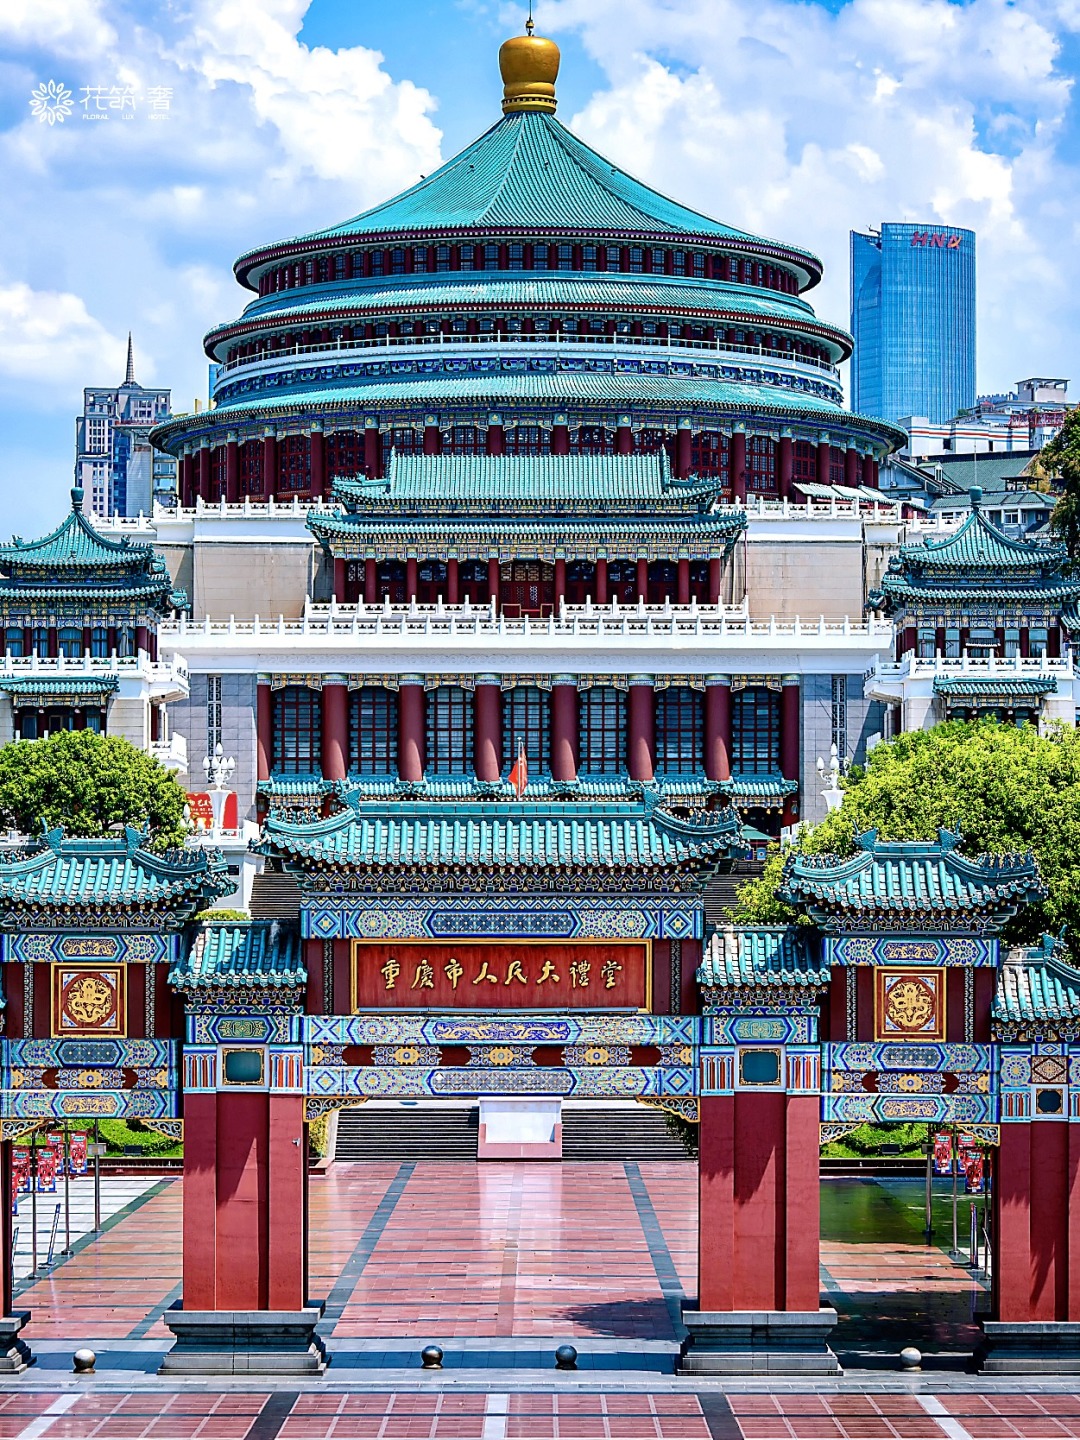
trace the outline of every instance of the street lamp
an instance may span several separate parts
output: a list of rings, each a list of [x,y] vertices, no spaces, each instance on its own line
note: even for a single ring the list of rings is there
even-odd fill
[[[840,787],[840,780],[846,768],[842,763],[839,757],[837,746],[834,742],[831,747],[828,767],[820,755],[817,760],[817,771],[822,782],[828,782],[822,792],[829,812],[838,809],[842,802],[843,792]]]
[[[224,788],[235,768],[235,758],[224,756],[223,745],[218,741],[212,755],[204,756],[203,767],[211,786],[210,795],[214,829],[220,831],[223,827],[224,810],[227,792]]]

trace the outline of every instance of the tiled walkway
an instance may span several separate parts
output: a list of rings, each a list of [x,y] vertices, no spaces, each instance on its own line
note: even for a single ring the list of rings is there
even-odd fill
[[[433,1339],[461,1354],[483,1355],[497,1339],[506,1351],[550,1350],[552,1340],[582,1342],[593,1351],[659,1351],[670,1357],[678,1346],[680,1303],[696,1289],[696,1168],[688,1163],[556,1165],[417,1162],[341,1166],[311,1182],[310,1293],[327,1301],[323,1330],[336,1349],[377,1356]],[[827,1182],[823,1189],[823,1289],[840,1314],[837,1349],[895,1351],[909,1341],[927,1350],[970,1351],[978,1337],[972,1321],[972,1300],[982,1293],[968,1272],[922,1241],[921,1188],[916,1182]],[[21,1284],[18,1305],[33,1309],[29,1339],[168,1341],[160,1314],[179,1295],[182,1182],[165,1180],[130,1198],[97,1239],[85,1238],[45,1279]]]

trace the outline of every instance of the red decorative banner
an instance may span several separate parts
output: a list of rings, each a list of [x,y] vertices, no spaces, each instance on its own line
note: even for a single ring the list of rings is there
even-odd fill
[[[525,942],[402,943],[354,941],[353,946],[353,1011],[391,1007],[405,1009],[545,1009],[648,1008],[651,954],[648,943],[597,942],[593,943]]]
[[[191,822],[196,831],[208,831],[213,829],[213,804],[210,792],[188,792],[187,799]],[[238,827],[238,805],[236,792],[225,792],[225,799],[223,815],[223,829],[235,831]]]

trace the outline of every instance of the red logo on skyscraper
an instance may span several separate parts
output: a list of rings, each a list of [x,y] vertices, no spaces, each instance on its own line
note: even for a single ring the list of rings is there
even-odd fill
[[[950,234],[943,232],[916,231],[911,234],[911,246],[916,247],[956,249],[961,248],[962,236],[958,234]]]

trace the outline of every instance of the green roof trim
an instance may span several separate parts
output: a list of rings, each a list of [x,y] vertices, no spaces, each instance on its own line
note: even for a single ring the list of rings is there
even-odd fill
[[[858,837],[856,853],[850,857],[792,852],[787,856],[778,895],[783,900],[802,909],[825,928],[873,927],[875,915],[894,923],[897,916],[930,917],[943,929],[973,925],[995,930],[1023,904],[1043,900],[1048,892],[1032,853],[968,858],[959,853],[960,835],[941,829],[935,841],[882,841],[873,830]]]
[[[830,969],[823,961],[820,937],[811,926],[779,926],[754,929],[726,927],[715,930],[706,942],[697,975],[700,986],[722,988],[748,988],[758,986],[820,988],[830,983]]]
[[[291,989],[305,986],[307,979],[299,934],[295,928],[277,921],[236,923],[207,921],[200,926],[182,960],[169,971],[168,982],[173,988],[185,992],[233,990],[254,987],[272,989]]]
[[[720,793],[728,797],[736,804],[752,808],[756,805],[775,807],[782,806],[784,799],[798,791],[798,782],[786,778],[778,770],[762,774],[734,774],[727,780],[718,782]]]
[[[0,678],[0,692],[11,695],[19,708],[32,707],[38,704],[64,700],[73,705],[78,705],[86,700],[101,704],[119,688],[119,676],[86,676]]]
[[[346,809],[329,818],[308,823],[269,816],[256,851],[283,859],[290,868],[375,871],[389,868],[416,871],[464,868],[585,870],[612,872],[630,869],[683,868],[730,859],[743,849],[736,812],[725,810],[686,821],[660,809],[651,795],[643,801],[598,803],[516,800],[446,806],[445,813],[405,801],[364,802],[355,797]]]
[[[933,683],[934,693],[950,697],[978,699],[1000,696],[1004,698],[1027,697],[1038,697],[1057,692],[1058,687],[1057,676],[1051,675],[1012,678],[1005,676],[984,675],[980,676],[936,676]]]
[[[560,228],[626,234],[667,232],[749,242],[772,248],[778,245],[722,224],[667,198],[613,165],[546,113],[516,113],[506,115],[465,149],[413,187],[343,223],[291,241],[349,238],[392,232],[414,233],[526,226],[542,234]],[[821,271],[816,257],[795,248],[812,274]],[[236,267],[243,270],[245,256]]]
[[[1002,1038],[1012,1038],[1009,1032],[1015,1029],[1080,1021],[1080,971],[1068,962],[1064,945],[1055,937],[1045,934],[1038,946],[1010,955],[1000,969],[991,1014],[996,1030],[1000,1030]]]
[[[23,925],[26,912],[55,912],[58,922],[74,911],[92,911],[92,924],[109,924],[109,917],[119,911],[153,909],[172,913],[172,920],[186,919],[200,907],[233,891],[225,859],[219,852],[199,849],[152,852],[145,847],[146,833],[129,825],[122,836],[90,839],[70,839],[59,829],[47,832],[40,841],[0,855],[0,927]]]

